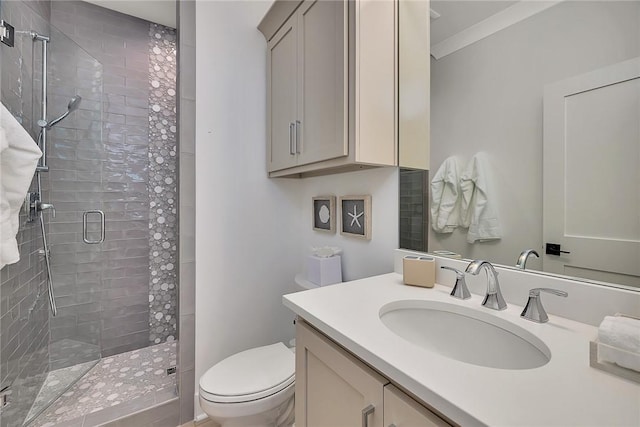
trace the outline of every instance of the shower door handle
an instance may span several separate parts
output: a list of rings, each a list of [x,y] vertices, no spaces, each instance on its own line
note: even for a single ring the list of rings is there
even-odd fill
[[[105,241],[105,215],[103,211],[99,210],[90,210],[84,212],[83,217],[83,241],[88,244],[99,244]],[[98,214],[100,217],[100,240],[93,240],[89,239],[88,234],[88,229],[87,225],[88,223],[87,219],[89,214]]]

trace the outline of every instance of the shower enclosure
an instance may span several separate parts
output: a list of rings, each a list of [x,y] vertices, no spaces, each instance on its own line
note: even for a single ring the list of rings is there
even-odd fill
[[[175,273],[174,269],[175,233],[156,230],[170,221],[175,224],[175,189],[153,197],[149,195],[163,186],[175,188],[175,168],[168,170],[168,159],[175,154],[175,139],[171,148],[148,140],[154,131],[159,141],[167,140],[169,114],[159,106],[167,96],[155,79],[148,94],[140,87],[121,94],[105,91],[104,87],[117,84],[117,77],[107,74],[102,63],[51,23],[51,8],[89,7],[76,2],[20,1],[0,1],[0,18],[15,27],[14,47],[0,45],[0,71],[1,101],[47,153],[41,162],[20,215],[20,230],[17,236],[21,261],[0,270],[0,427],[28,425],[101,359],[150,345],[175,339]],[[157,46],[149,53],[147,39],[128,46],[127,61],[137,62],[135,47],[142,57],[162,51]],[[175,79],[175,75],[156,65],[159,75]],[[147,111],[159,112],[157,124]],[[144,35],[149,38],[148,22]],[[142,64],[140,73],[150,66]]]
[[[2,270],[0,318],[2,347],[0,354],[0,383],[5,392],[6,405],[0,413],[0,426],[26,425],[96,363],[101,357],[99,329],[91,318],[91,308],[68,304],[68,300],[80,301],[93,291],[91,273],[95,273],[87,261],[104,258],[104,246],[85,244],[82,238],[82,211],[101,209],[104,202],[78,197],[83,185],[74,185],[73,189],[61,184],[72,175],[76,180],[79,172],[77,165],[68,168],[63,162],[76,160],[80,152],[93,154],[98,162],[104,149],[102,142],[102,66],[98,61],[42,18],[18,3],[2,2],[0,9],[3,19],[15,22],[14,47],[1,46],[1,72],[2,102],[32,135],[47,155],[41,160],[20,218],[21,228],[18,237],[22,261]],[[47,378],[54,386],[41,393],[41,386]],[[93,223],[87,225],[92,231],[100,226]],[[72,199],[78,205],[71,208],[67,205]],[[62,238],[68,240],[65,245],[58,244]],[[103,184],[98,181],[92,181],[93,186]],[[81,271],[86,275],[71,274]]]

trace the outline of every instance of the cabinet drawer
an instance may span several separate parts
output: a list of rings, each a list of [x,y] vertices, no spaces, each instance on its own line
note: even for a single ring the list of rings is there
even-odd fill
[[[372,427],[383,427],[383,390],[387,380],[310,327],[302,321],[298,321],[296,328],[296,427],[339,426],[361,426],[363,419],[363,411],[372,407],[373,411],[367,418],[367,426]]]

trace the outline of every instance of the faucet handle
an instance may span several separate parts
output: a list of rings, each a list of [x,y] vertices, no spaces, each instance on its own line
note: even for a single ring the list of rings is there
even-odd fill
[[[56,214],[54,205],[49,203],[39,202],[38,201],[36,207],[37,211],[41,212],[45,210],[51,210],[52,217],[55,218]]]
[[[466,284],[464,272],[455,268],[446,266],[441,266],[442,269],[450,270],[456,272],[456,281],[451,293],[449,294],[453,297],[460,299],[470,299],[471,295]]]
[[[548,321],[548,316],[542,304],[540,296],[540,292],[544,292],[563,297],[567,297],[569,293],[551,288],[534,288],[529,291],[529,297],[526,305],[521,314],[521,317],[539,323],[544,323]]]

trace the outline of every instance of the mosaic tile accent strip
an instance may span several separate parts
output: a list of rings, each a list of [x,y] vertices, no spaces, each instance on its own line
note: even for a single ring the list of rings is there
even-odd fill
[[[151,22],[150,27],[149,84],[149,187],[150,208],[149,212],[150,244],[150,290],[149,294],[150,322],[149,342],[155,344],[176,340],[177,288],[176,270],[177,224],[176,152],[176,30]]]
[[[176,342],[171,342],[140,349],[103,359],[30,424],[30,427],[53,427],[59,424],[79,419],[89,414],[94,414],[119,405],[124,405],[149,394],[175,396],[176,382],[176,374],[166,375],[166,369],[176,365]],[[68,371],[60,373],[51,373],[44,384],[40,394],[46,394],[48,387],[58,387],[62,376],[75,373]]]

